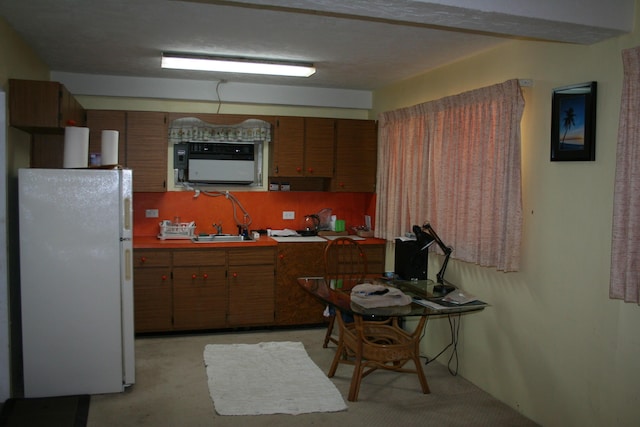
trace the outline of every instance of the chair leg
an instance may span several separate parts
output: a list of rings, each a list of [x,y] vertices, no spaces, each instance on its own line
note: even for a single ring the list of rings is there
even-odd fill
[[[362,357],[356,357],[356,359],[348,396],[349,401],[353,402],[357,401],[360,386],[362,379],[363,368],[362,361]]]
[[[335,320],[335,314],[334,314],[329,317],[329,321],[324,341],[323,345],[323,349],[328,347],[328,342],[332,340],[331,336],[332,336],[333,329]]]
[[[342,340],[338,341],[338,346],[334,357],[330,368],[328,373],[328,377],[331,378],[333,377],[337,369],[339,363],[342,356],[342,354],[345,350],[344,348],[344,344]]]

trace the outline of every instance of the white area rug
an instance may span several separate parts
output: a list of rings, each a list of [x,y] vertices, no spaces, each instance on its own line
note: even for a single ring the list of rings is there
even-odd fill
[[[289,414],[297,414],[315,412],[332,412],[345,410],[347,407],[339,391],[326,375],[309,357],[301,342],[265,342],[257,344],[211,344],[205,346],[204,357],[210,394],[217,413],[221,415],[253,415],[282,413]]]

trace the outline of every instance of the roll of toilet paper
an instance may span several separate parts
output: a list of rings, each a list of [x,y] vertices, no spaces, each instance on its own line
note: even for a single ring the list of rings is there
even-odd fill
[[[89,132],[89,128],[83,127],[66,127],[65,130],[63,165],[64,168],[85,168],[88,166]]]
[[[118,164],[118,142],[119,132],[115,130],[103,130],[101,137],[101,165],[114,165]]]

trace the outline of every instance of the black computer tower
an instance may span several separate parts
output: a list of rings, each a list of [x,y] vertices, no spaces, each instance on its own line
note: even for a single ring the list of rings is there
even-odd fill
[[[424,241],[410,240],[404,241],[401,239],[396,239],[395,244],[395,257],[394,272],[400,279],[407,280],[415,279],[422,280],[427,280],[428,247]]]

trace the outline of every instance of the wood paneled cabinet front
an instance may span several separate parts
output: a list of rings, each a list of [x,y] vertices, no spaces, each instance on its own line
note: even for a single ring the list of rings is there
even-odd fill
[[[167,188],[168,137],[167,132],[167,114],[162,112],[144,112],[128,111],[126,125],[126,166],[133,170],[133,192],[164,192]]]
[[[9,125],[33,133],[62,133],[67,125],[85,126],[85,111],[83,107],[63,85],[57,82],[29,80],[9,79]]]
[[[385,270],[386,244],[382,243],[380,244],[365,244],[361,245],[367,259],[367,271],[369,276],[376,277],[380,277],[384,274]]]
[[[375,192],[376,186],[377,158],[377,122],[370,120],[336,119],[336,155],[335,176],[331,183],[331,190],[338,192]]]
[[[159,250],[136,249],[133,253],[134,277],[134,315],[135,333],[169,331],[173,328],[172,319],[173,311],[171,269],[171,251]]]
[[[276,325],[293,325],[320,324],[326,320],[323,314],[325,306],[298,285],[297,278],[305,276],[324,276],[324,255],[325,243],[278,243],[277,252]]]
[[[135,329],[136,333],[218,329],[252,326],[273,325],[275,314],[275,247],[246,247],[242,248],[173,249],[134,249],[134,297]]]
[[[162,192],[166,191],[168,151],[167,121],[167,114],[162,112],[127,111],[111,110],[87,110],[87,125],[90,129],[90,152],[101,152],[101,136],[102,130],[115,130],[119,131],[118,158],[120,164],[133,170],[133,192]]]
[[[275,247],[255,247],[243,249],[228,249],[228,285],[229,289],[228,310],[228,327],[268,325],[273,324],[275,315]]]
[[[118,163],[126,167],[126,142],[127,138],[126,119],[127,112],[119,110],[87,110],[87,126],[90,130],[89,141],[89,153],[100,153],[102,146],[102,130],[113,130],[118,131]]]
[[[272,147],[271,176],[282,177],[300,177],[331,178],[334,173],[335,133],[335,120],[327,118],[280,117],[276,121],[275,137]]]
[[[222,249],[212,249],[208,250],[174,250],[173,255],[173,330],[191,330],[225,328],[227,317],[227,303],[228,299],[226,269],[226,251]]]

